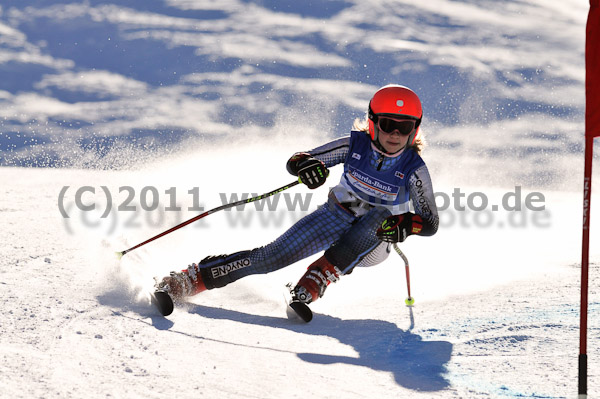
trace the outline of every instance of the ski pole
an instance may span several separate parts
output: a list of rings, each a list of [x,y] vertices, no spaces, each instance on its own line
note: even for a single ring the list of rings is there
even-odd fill
[[[225,204],[207,211],[201,214],[179,224],[155,236],[128,249],[116,253],[119,259],[127,253],[166,235],[183,227],[218,211],[253,202],[267,198],[286,190],[300,183],[300,179],[295,181],[277,189],[261,195],[246,199],[243,199],[236,202]]]
[[[397,244],[398,243],[394,243],[393,246],[395,250],[398,254],[403,260],[405,264],[406,277],[407,285],[408,297],[405,301],[406,305],[410,306],[414,305],[414,299],[411,295],[410,284],[409,261],[405,255],[400,249]]]

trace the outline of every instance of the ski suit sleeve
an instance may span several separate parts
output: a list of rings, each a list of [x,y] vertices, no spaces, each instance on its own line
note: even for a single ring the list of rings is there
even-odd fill
[[[426,165],[422,165],[410,176],[409,183],[409,194],[416,214],[422,218],[423,222],[423,227],[419,235],[426,236],[434,235],[438,231],[439,219],[431,178]]]
[[[347,154],[348,154],[350,145],[350,136],[346,136],[332,141],[309,151],[308,154],[323,162],[327,168],[329,168],[335,165],[345,162]]]
[[[307,152],[299,152],[294,154],[288,161],[286,167],[290,174],[297,176],[302,163],[309,159],[315,159],[321,162],[328,168],[344,162],[349,151],[350,141],[350,135],[330,142]]]

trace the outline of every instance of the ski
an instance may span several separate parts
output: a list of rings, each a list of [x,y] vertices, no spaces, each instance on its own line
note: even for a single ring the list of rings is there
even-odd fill
[[[305,303],[298,301],[293,301],[288,304],[287,309],[287,316],[291,319],[298,318],[307,323],[311,321],[313,317],[313,314],[310,308]]]
[[[166,291],[162,290],[157,290],[150,294],[152,304],[156,306],[160,313],[164,316],[168,316],[173,312],[174,308],[174,304],[172,299]]]

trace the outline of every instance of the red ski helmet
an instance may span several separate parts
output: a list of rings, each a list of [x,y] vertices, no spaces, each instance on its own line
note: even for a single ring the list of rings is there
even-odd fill
[[[369,131],[372,141],[377,142],[379,130],[377,123],[380,116],[408,119],[415,119],[415,129],[410,133],[408,140],[408,145],[413,145],[418,134],[422,116],[422,106],[419,98],[415,92],[404,86],[391,84],[381,88],[375,93],[370,101],[368,115]]]

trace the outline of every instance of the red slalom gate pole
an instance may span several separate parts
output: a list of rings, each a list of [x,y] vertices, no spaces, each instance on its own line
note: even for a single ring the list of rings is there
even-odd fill
[[[581,280],[580,340],[578,384],[579,398],[587,398],[587,385],[588,375],[587,352],[588,306],[589,274],[589,260],[590,218],[592,182],[593,146],[595,137],[600,137],[600,0],[589,0],[590,6],[586,27],[585,60],[586,71],[585,86],[586,107],[585,112],[585,153],[583,211],[582,243]]]
[[[594,137],[586,137],[585,152],[584,181],[583,212],[582,241],[581,282],[580,321],[580,348],[578,360],[578,392],[581,397],[587,397],[587,369],[587,340],[588,318],[588,302],[589,280],[589,255],[590,217],[591,199],[593,147]]]

